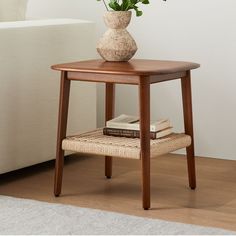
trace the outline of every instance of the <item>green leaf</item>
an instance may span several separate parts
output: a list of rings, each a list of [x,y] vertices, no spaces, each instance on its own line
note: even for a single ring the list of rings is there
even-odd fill
[[[126,11],[133,9],[135,8],[133,7],[137,4],[137,0],[127,0],[126,5],[124,9]]]
[[[136,16],[139,17],[143,15],[143,12],[139,10],[136,10]]]
[[[115,11],[124,11],[135,10],[136,14],[137,17],[142,16],[143,12],[140,10],[139,10],[138,6],[139,2],[141,4],[150,4],[150,0],[107,0],[109,7]],[[103,1],[104,4],[107,9],[108,11],[108,9],[107,5],[106,0],[96,0],[99,1]],[[164,0],[162,1],[166,1],[168,0]]]
[[[129,9],[129,3],[130,5],[129,0],[123,0],[121,6],[121,10],[123,11],[127,11],[128,7]]]
[[[144,4],[150,4],[149,0],[142,0],[141,2]]]
[[[139,10],[137,6],[134,6],[134,10],[136,11],[136,16],[138,17],[142,16],[143,12]]]
[[[136,5],[138,2],[138,0],[130,0],[130,2],[134,5]]]
[[[121,11],[122,10],[120,5],[118,4],[117,0],[111,0],[109,4],[108,4],[110,8],[114,10],[115,11]]]

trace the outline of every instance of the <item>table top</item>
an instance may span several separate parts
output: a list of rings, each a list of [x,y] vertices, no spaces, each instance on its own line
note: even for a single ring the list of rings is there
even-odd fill
[[[179,61],[168,61],[154,60],[134,59],[127,62],[107,62],[100,59],[98,60],[80,61],[71,63],[61,64],[52,66],[52,69],[62,71],[73,72],[90,73],[101,74],[124,75],[145,76],[158,75],[169,74],[187,71],[200,67],[200,65],[196,63]]]

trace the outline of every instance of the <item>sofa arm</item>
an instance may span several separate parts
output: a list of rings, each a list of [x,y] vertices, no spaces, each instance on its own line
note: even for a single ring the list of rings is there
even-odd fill
[[[49,52],[58,54],[58,50],[62,50],[69,55],[76,55],[76,50],[79,54],[80,59],[87,58],[89,56],[92,58],[95,54],[95,45],[94,41],[95,37],[95,26],[93,22],[86,21],[82,20],[68,19],[47,19],[45,20],[35,20],[12,22],[4,22],[0,23],[0,37],[1,41],[0,46],[0,63],[4,62],[4,52],[8,55],[19,55],[24,52],[24,55],[28,57],[34,57],[38,49],[35,45],[46,48],[46,46],[50,48]],[[78,39],[78,45],[74,45],[74,39],[71,39],[77,37]],[[66,51],[62,48],[58,48],[58,46],[61,42]],[[74,48],[68,46],[73,43]],[[61,58],[62,63],[66,58]],[[93,44],[91,48],[91,40],[93,40]],[[75,60],[79,58],[70,58],[73,60]],[[56,62],[53,60],[52,64]],[[89,43],[89,47],[87,46]],[[24,51],[20,50],[24,49]]]
[[[0,174],[13,170],[28,166],[55,158],[55,152],[59,90],[60,86],[59,74],[50,69],[50,65],[67,62],[90,59],[95,57],[95,25],[91,22],[79,20],[65,19],[53,19],[48,20],[38,20],[0,23]],[[72,134],[95,128],[96,124],[96,88],[95,84],[79,83],[72,85],[71,92],[70,107],[68,127],[68,134]]]

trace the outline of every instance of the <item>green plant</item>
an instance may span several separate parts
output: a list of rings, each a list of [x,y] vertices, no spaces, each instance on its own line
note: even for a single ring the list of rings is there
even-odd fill
[[[104,4],[107,10],[108,11],[109,11],[109,7],[115,11],[124,11],[135,10],[136,14],[136,16],[141,16],[143,13],[139,8],[138,4],[148,4],[150,3],[149,0],[108,0],[108,6],[105,0],[96,0],[99,1],[103,1]],[[167,0],[162,0],[165,1]]]

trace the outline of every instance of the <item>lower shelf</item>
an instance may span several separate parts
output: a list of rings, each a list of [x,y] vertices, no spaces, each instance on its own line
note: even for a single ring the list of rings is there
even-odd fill
[[[62,149],[81,153],[87,153],[106,156],[125,157],[123,158],[141,159],[140,139],[136,138],[130,138],[109,136],[103,135],[102,129],[98,129],[93,131],[88,132],[78,135],[68,137],[62,141]],[[191,137],[185,134],[178,134],[175,133],[163,138],[155,140],[150,140],[151,144],[151,157],[153,157],[165,154],[187,147],[191,144]]]

